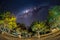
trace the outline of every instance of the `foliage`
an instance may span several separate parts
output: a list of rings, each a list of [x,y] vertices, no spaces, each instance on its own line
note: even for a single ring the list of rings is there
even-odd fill
[[[6,12],[0,15],[2,18],[1,20],[0,18],[0,28],[4,27],[3,28],[4,30],[5,31],[10,30],[8,31],[12,30],[17,27],[16,21],[16,17],[15,16],[10,13],[12,12]],[[1,25],[3,24],[3,26]],[[1,26],[2,26],[2,27],[1,27]]]
[[[33,24],[31,28],[33,32],[34,30],[35,32],[39,31],[40,32],[46,28],[45,25],[45,23],[43,22],[36,22],[35,24],[34,22],[34,26]]]
[[[22,36],[24,37],[28,37],[28,31],[27,30],[23,30],[21,33]]]
[[[14,28],[12,34],[17,35],[18,34],[19,35],[23,35],[23,36],[27,35],[26,32],[27,32],[26,28],[24,24],[17,23],[17,27]],[[14,31],[15,31],[15,32],[14,33]]]
[[[57,16],[60,15],[60,6],[54,6],[53,8],[49,9],[49,15],[53,17],[53,16]]]
[[[3,21],[4,18],[4,14],[2,13],[0,13],[0,21],[2,19]]]
[[[13,16],[11,12],[6,12],[2,14],[1,13],[0,17],[2,17],[2,20],[0,20],[0,28],[3,23],[3,27],[4,29],[13,30],[14,33],[18,35],[20,33],[24,36],[28,35],[28,30],[26,30],[26,28],[24,24],[16,23],[16,18],[14,14]],[[56,27],[60,28],[60,6],[54,6],[53,8],[49,9],[49,13],[48,20],[49,25],[51,28],[58,28]],[[43,34],[49,31],[50,31],[48,27],[48,24],[47,26],[45,22],[41,22],[37,21],[35,23],[34,21],[31,25],[29,30],[31,31],[29,32],[37,33],[35,32],[40,33],[42,33]],[[14,31],[14,29],[15,29],[15,30]]]
[[[2,20],[0,20],[0,24],[4,24],[4,21]]]
[[[4,21],[4,22],[6,26],[7,27],[11,30],[16,27],[17,27],[16,23],[16,19],[14,15],[12,15],[12,17],[10,12],[7,12],[3,15],[5,15],[4,18],[5,16]]]
[[[54,28],[59,27],[60,23],[60,17],[59,19],[60,15],[60,6],[55,6],[49,10],[49,16],[48,20],[49,24],[51,27],[52,28]]]

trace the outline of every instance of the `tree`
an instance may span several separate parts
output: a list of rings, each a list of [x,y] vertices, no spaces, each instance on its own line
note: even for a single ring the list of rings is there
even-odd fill
[[[16,26],[17,28],[16,19],[15,15],[11,14],[11,12],[7,12],[5,13],[4,14],[4,27],[8,29],[9,31],[14,29]]]
[[[0,13],[0,20],[3,20],[4,18],[4,13]]]
[[[2,20],[0,20],[0,30],[3,35],[4,29],[4,21]]]
[[[25,30],[26,30],[25,24],[17,23],[17,27],[13,28],[16,30],[16,29],[20,29],[20,31]]]
[[[17,27],[16,27],[12,30],[15,30],[14,36],[15,35],[19,36],[20,39],[22,34],[24,36],[28,34],[26,34],[27,31],[25,25],[20,23],[17,23]]]
[[[32,30],[32,31],[36,32],[38,35],[39,37],[41,31],[42,32],[45,28],[46,30],[45,23],[43,22],[35,22],[33,23],[34,25],[33,24],[31,28]]]
[[[10,31],[17,27],[16,20],[16,19],[15,15],[8,11],[9,12],[6,12],[0,15],[0,16],[2,19],[0,21],[0,25],[1,27],[3,23],[3,28],[2,28],[5,32],[9,32],[10,34]]]
[[[0,30],[2,34],[3,34],[5,30],[4,29],[4,13],[0,13]]]
[[[55,6],[49,10],[49,12],[48,21],[51,28],[60,28],[60,17],[59,19],[60,15],[60,6]]]
[[[22,36],[24,37],[28,37],[28,30],[23,30],[21,33]]]

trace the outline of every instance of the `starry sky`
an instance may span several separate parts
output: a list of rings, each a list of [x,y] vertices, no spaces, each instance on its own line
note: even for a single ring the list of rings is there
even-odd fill
[[[56,5],[60,5],[60,1],[58,0],[0,0],[0,13],[7,11],[11,11],[12,12],[16,15],[17,19],[17,22],[23,23],[28,26],[34,21],[40,20],[38,21],[40,21],[48,19],[47,18],[48,13],[48,9]],[[32,10],[31,12],[29,11],[28,13],[24,13],[24,11],[29,10],[27,9]],[[36,10],[33,9],[36,7]]]

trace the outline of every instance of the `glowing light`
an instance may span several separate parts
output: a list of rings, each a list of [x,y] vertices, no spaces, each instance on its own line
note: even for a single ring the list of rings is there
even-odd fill
[[[23,11],[23,13],[27,13],[31,10],[28,9],[28,10]]]

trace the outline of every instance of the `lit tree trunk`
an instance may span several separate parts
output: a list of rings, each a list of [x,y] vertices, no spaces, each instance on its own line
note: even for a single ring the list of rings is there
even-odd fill
[[[37,31],[37,37],[40,38],[40,33],[41,32]]]
[[[21,33],[19,31],[20,35],[19,33],[18,37],[21,38]]]

